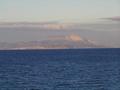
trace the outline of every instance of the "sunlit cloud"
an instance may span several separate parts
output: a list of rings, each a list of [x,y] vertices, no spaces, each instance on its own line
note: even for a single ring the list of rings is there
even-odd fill
[[[85,42],[94,43],[95,45],[95,42],[91,40],[84,38],[83,39],[80,35],[74,34],[70,34],[68,35],[60,35],[54,36],[56,35],[52,36],[49,36],[48,39],[51,40],[63,40],[75,42]]]

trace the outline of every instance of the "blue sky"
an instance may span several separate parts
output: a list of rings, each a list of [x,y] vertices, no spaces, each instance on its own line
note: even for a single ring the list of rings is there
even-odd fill
[[[119,0],[0,0],[0,21],[11,21],[9,22],[16,21],[29,21],[33,22],[50,21],[56,21],[73,22],[90,22],[95,20],[99,18],[109,17],[120,16],[120,11],[119,13],[120,5],[119,7],[120,3]]]

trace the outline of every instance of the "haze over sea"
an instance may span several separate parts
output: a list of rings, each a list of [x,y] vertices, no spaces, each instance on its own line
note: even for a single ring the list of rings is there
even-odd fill
[[[116,48],[117,49],[108,48],[110,49],[81,49],[51,50],[14,50],[12,51],[8,50],[4,50],[0,51],[0,90],[120,90],[120,49]]]

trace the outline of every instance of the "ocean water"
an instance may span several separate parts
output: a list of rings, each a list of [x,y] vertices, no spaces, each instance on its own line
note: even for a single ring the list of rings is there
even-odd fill
[[[120,90],[120,49],[78,49],[74,50],[70,49],[71,50],[18,50],[12,51],[8,50],[4,51],[0,51],[0,90]]]

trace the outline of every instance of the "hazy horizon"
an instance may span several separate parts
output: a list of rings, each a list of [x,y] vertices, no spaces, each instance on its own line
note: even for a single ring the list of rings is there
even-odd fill
[[[91,41],[98,45],[102,45],[114,47],[120,47],[120,39],[119,41],[120,35],[120,13],[119,8],[120,10],[120,4],[119,0],[99,0],[101,1],[93,0],[64,0],[58,0],[60,1],[54,0],[7,0],[4,0],[0,1],[0,43],[4,42],[11,43],[19,42],[40,41],[44,41],[49,40],[49,41],[53,39],[52,37],[56,38],[64,36],[66,39],[66,37],[77,39],[80,41],[79,39]]]

